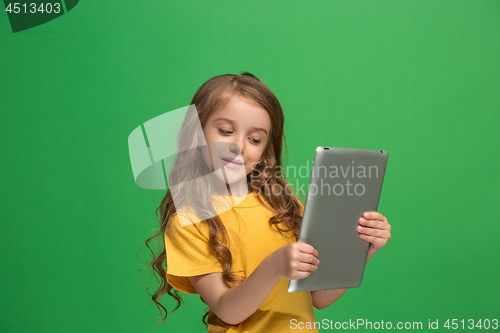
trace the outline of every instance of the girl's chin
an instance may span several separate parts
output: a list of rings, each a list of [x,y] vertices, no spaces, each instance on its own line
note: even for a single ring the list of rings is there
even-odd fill
[[[214,173],[215,175],[220,181],[230,185],[232,184],[241,183],[243,180],[246,186],[246,176],[245,172],[239,172],[236,174],[233,172],[225,172],[226,176],[226,180],[224,177],[221,168]]]

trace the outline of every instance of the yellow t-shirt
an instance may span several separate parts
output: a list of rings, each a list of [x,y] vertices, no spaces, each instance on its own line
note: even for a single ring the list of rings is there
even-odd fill
[[[248,277],[267,256],[281,247],[295,241],[292,231],[281,234],[275,226],[269,225],[269,220],[274,214],[259,202],[256,195],[252,193],[247,196],[233,208],[218,215],[226,226],[230,240],[229,247],[233,256],[232,270],[244,278]],[[179,213],[172,217],[171,224],[165,235],[165,241],[167,260],[167,281],[176,289],[184,293],[198,294],[187,277],[223,271],[215,257],[209,255],[208,238],[208,229],[203,222],[190,223],[187,218]],[[228,332],[267,333],[296,332],[298,323],[310,324],[313,328],[316,321],[310,292],[288,293],[288,279],[282,278],[256,312],[238,325],[229,325],[220,320],[210,309],[208,319],[208,332]],[[300,329],[301,332],[318,332],[317,329]]]

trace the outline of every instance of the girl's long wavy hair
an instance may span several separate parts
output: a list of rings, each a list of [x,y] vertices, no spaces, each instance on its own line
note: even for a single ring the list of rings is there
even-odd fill
[[[282,232],[292,231],[297,241],[302,218],[300,205],[289,184],[283,177],[282,169],[282,149],[287,152],[284,131],[284,115],[279,101],[267,86],[252,74],[246,72],[239,75],[227,74],[216,76],[204,83],[197,91],[192,100],[191,104],[196,106],[197,116],[202,129],[213,112],[224,105],[233,96],[237,95],[255,102],[268,112],[271,122],[271,131],[260,162],[246,178],[250,190],[260,193],[264,200],[257,196],[258,200],[275,214],[268,222]],[[155,235],[146,240],[145,244],[152,253],[153,258],[147,267],[152,270],[153,275],[157,274],[160,285],[154,294],[149,294],[160,312],[166,312],[158,325],[166,319],[168,311],[158,300],[166,294],[176,299],[177,305],[171,312],[179,308],[182,302],[180,295],[167,281],[166,272],[166,251],[164,246],[157,255],[148,244],[157,237],[168,237],[169,222],[175,213],[174,199],[186,202],[195,197],[197,209],[212,211],[210,186],[201,181],[191,188],[190,194],[182,185],[173,195],[169,188],[156,211],[159,222],[159,228]],[[198,147],[203,138],[193,136],[197,131],[193,127],[196,122],[186,115],[177,139],[178,149],[186,152],[176,158],[170,176],[174,175],[178,183],[199,178],[207,173],[207,167],[201,159],[199,149],[186,149],[186,147]],[[213,255],[218,261],[223,270],[223,279],[228,283],[241,283],[243,279],[231,271],[233,260],[229,245],[230,240],[225,227],[219,216],[215,214],[199,223],[206,224],[209,234],[208,245],[209,243],[208,255]],[[208,311],[202,318],[203,323],[207,325]],[[275,194],[276,188],[281,190]]]

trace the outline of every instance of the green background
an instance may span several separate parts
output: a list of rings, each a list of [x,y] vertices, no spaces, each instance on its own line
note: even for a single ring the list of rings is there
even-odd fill
[[[0,14],[0,104],[2,118],[1,237],[2,264],[1,285],[2,315],[1,332],[202,332],[203,305],[197,296],[184,296],[186,303],[154,331],[160,315],[145,291],[156,282],[146,270],[138,271],[149,257],[144,241],[152,235],[158,223],[154,213],[165,191],[141,189],[134,183],[126,140],[133,129],[157,115],[188,105],[197,87],[217,74],[250,71],[263,80],[279,97],[286,115],[286,135],[289,151],[288,165],[300,166],[312,161],[317,145],[388,150],[389,161],[379,208],[392,225],[392,239],[368,264],[361,287],[348,291],[340,300],[325,310],[316,310],[317,320],[349,321],[360,318],[375,322],[421,321],[426,329],[428,320],[465,319],[500,319],[498,275],[499,194],[500,0],[435,0],[145,1],[81,1],[70,13],[40,26],[13,34],[5,11]],[[166,296],[162,301],[171,310],[174,302]]]

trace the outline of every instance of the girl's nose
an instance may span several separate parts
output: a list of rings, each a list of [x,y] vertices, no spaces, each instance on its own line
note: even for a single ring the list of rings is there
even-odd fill
[[[230,147],[229,148],[230,151],[237,155],[239,155],[241,153],[241,149],[239,145],[235,143],[231,143]]]

